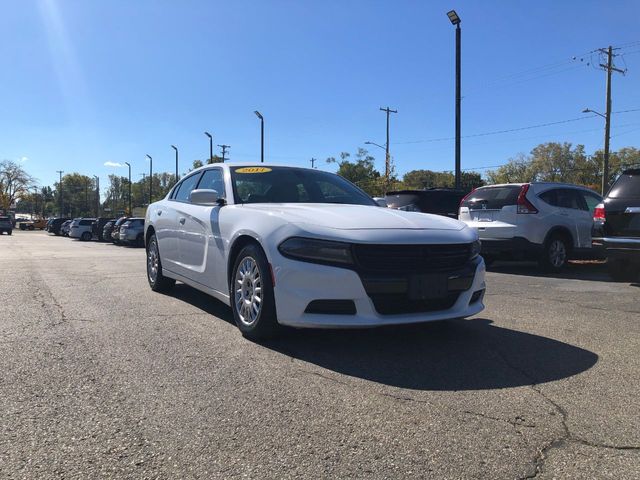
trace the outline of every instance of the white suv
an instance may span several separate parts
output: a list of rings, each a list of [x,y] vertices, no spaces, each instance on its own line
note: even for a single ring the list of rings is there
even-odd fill
[[[83,241],[88,241],[92,239],[92,226],[96,218],[81,218],[79,219],[74,219],[70,227],[69,232],[69,237],[74,238],[78,238]]]
[[[494,184],[474,190],[462,200],[459,212],[459,220],[476,229],[482,242],[482,253],[488,263],[498,258],[538,260],[541,267],[547,270],[560,270],[570,258],[592,258],[597,255],[591,247],[591,234],[594,207],[602,201],[602,197],[593,191],[576,185],[555,183]]]

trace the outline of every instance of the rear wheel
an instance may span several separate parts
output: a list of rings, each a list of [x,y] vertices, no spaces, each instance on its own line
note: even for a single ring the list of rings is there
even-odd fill
[[[261,248],[253,243],[244,247],[239,253],[235,260],[231,275],[230,297],[235,323],[245,337],[256,340],[269,338],[275,336],[280,328],[276,318],[275,302],[270,268],[265,255]]]
[[[83,232],[80,238],[83,241],[90,241],[92,236],[91,233],[87,232]]]
[[[176,281],[163,275],[162,266],[157,241],[155,234],[152,235],[149,240],[147,251],[147,276],[149,284],[152,290],[156,292],[166,292],[172,289],[175,285]]]
[[[10,230],[6,233],[9,235],[12,235],[12,230]]]
[[[558,272],[566,266],[569,254],[569,246],[565,237],[558,234],[553,234],[547,241],[545,244],[544,249],[539,261],[540,266],[543,270],[553,272]]]
[[[638,278],[638,271],[640,270],[640,266],[632,263],[628,263],[620,260],[607,260],[607,266],[608,272],[610,276],[613,280],[623,282],[627,281],[631,282]]]

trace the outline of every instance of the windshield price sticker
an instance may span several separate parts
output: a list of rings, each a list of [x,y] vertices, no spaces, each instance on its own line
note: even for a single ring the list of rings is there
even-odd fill
[[[273,170],[271,168],[263,167],[242,167],[244,168],[239,168],[235,170],[236,173],[245,174],[250,174],[265,173],[270,172]]]

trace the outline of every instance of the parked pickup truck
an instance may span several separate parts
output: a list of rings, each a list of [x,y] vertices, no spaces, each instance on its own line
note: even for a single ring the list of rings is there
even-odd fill
[[[33,230],[37,229],[44,230],[47,225],[47,220],[42,218],[43,219],[29,220],[24,220],[19,223],[19,228],[22,230]]]
[[[613,279],[623,281],[632,281],[640,276],[640,169],[631,169],[623,172],[621,176],[614,182],[602,203],[596,206],[594,213],[594,220],[592,238],[594,248],[602,249],[606,255],[609,274]]]

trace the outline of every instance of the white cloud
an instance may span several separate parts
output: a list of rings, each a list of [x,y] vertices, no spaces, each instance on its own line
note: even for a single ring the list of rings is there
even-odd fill
[[[29,159],[28,157],[24,156],[23,155],[20,159],[21,162],[24,163],[28,161]]]
[[[104,163],[104,166],[111,167],[121,167],[125,166],[117,162],[108,161]]]

